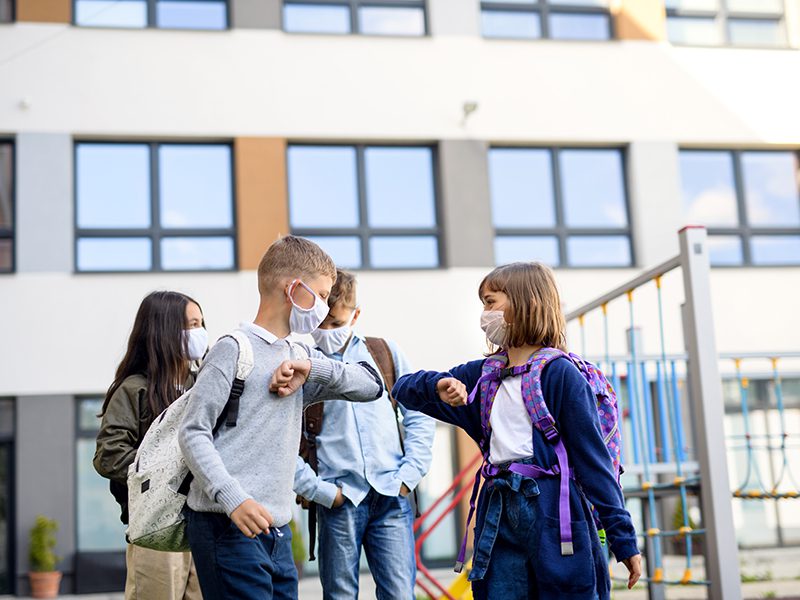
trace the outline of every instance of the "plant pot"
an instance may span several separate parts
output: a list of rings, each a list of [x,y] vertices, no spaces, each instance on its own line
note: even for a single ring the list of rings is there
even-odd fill
[[[62,577],[62,573],[57,571],[51,572],[29,572],[29,578],[31,589],[31,594],[33,598],[57,598]]]

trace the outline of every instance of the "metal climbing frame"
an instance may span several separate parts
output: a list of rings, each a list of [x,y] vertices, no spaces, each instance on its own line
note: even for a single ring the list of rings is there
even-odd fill
[[[648,589],[652,600],[665,598],[665,585],[705,585],[712,600],[737,600],[741,598],[739,566],[727,465],[722,388],[715,342],[710,291],[710,274],[706,230],[701,227],[686,227],[679,232],[680,254],[569,313],[566,319],[579,325],[581,352],[587,356],[585,318],[594,312],[603,319],[603,346],[600,361],[618,392],[622,392],[621,420],[631,434],[625,441],[623,459],[628,472],[627,479],[635,478],[639,485],[625,490],[627,499],[639,498],[642,502]],[[683,361],[666,353],[662,277],[679,268],[682,274],[684,302],[682,306],[683,340],[685,347],[685,372],[692,429],[691,436],[685,433],[677,371],[684,367]],[[635,297],[645,286],[654,286],[657,298],[659,354],[646,357],[641,351],[638,333]],[[622,361],[611,358],[609,350],[609,304],[627,301],[628,353]],[[664,568],[664,544],[669,538],[685,545],[686,565],[681,577],[669,577]],[[703,540],[706,579],[694,579],[692,573],[692,555],[695,540]],[[669,498],[677,499],[675,526],[662,529],[664,501]],[[690,517],[689,496],[700,496],[702,529],[695,528]],[[696,461],[689,461],[686,452],[689,440],[693,445]]]

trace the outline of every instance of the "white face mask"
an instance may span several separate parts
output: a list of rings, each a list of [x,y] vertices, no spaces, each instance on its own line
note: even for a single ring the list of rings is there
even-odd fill
[[[187,329],[183,331],[184,340],[186,344],[188,356],[189,360],[199,360],[203,358],[208,347],[208,334],[206,329],[202,327]]]
[[[299,334],[308,334],[316,330],[326,317],[329,311],[328,304],[318,296],[304,283],[300,279],[292,281],[287,291],[287,295],[292,303],[289,326],[291,332]],[[293,293],[298,285],[306,289],[314,298],[314,304],[311,308],[305,309],[296,304],[293,298]]]
[[[493,311],[482,311],[480,320],[481,328],[484,332],[488,340],[493,344],[497,346],[504,346],[506,336],[507,324],[504,319],[504,311],[499,310]]]
[[[352,331],[352,319],[347,325],[333,329],[317,329],[311,333],[315,342],[322,352],[328,355],[334,354],[344,348],[350,338]]]

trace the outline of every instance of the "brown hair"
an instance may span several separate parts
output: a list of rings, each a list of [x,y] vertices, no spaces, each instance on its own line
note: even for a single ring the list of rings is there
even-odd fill
[[[258,272],[258,282],[259,292],[263,295],[270,294],[279,283],[282,278],[292,277],[297,278],[311,278],[321,275],[328,275],[335,283],[336,279],[336,267],[331,257],[312,241],[298,236],[286,235],[276,241],[269,247],[259,263]]]
[[[172,291],[157,291],[149,294],[143,299],[137,312],[124,357],[118,366],[114,380],[106,393],[100,416],[105,414],[112,397],[127,378],[133,375],[142,375],[147,379],[146,399],[153,417],[158,415],[179,397],[177,386],[182,385],[189,371],[188,344],[183,332],[186,328],[186,306],[190,303],[199,304],[187,295]]]
[[[501,292],[507,295],[511,317],[507,330],[505,347],[518,347],[526,344],[550,347],[566,350],[566,325],[561,306],[559,293],[552,270],[543,264],[536,262],[517,262],[496,268],[485,277],[479,287],[479,296],[482,300],[485,293],[491,291]]]
[[[356,277],[351,273],[337,268],[336,275],[336,280],[328,299],[328,306],[333,309],[339,303],[346,308],[355,309],[357,304],[356,297]]]

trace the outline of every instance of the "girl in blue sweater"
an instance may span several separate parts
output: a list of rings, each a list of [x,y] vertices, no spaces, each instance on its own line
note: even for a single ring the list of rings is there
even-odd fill
[[[595,398],[585,378],[568,358],[557,358],[546,364],[541,376],[542,394],[566,449],[571,468],[568,496],[572,544],[565,552],[559,518],[560,479],[553,465],[559,464],[553,444],[533,426],[522,395],[522,375],[508,374],[498,385],[489,420],[491,435],[485,440],[480,411],[487,401],[478,390],[476,401],[468,403],[468,392],[476,387],[482,375],[484,359],[457,366],[445,373],[423,371],[400,378],[393,391],[395,399],[406,407],[463,428],[481,447],[487,460],[482,472],[486,478],[478,502],[471,580],[475,600],[569,599],[604,600],[610,598],[609,572],[589,504],[596,508],[615,557],[629,570],[628,588],[632,588],[641,575],[641,562],[634,527],[625,505],[601,431]],[[538,263],[515,263],[492,270],[479,287],[479,295],[484,307],[480,324],[492,346],[508,355],[508,367],[523,367],[541,347],[565,349],[565,320],[552,270]],[[536,477],[519,473],[537,472]]]

